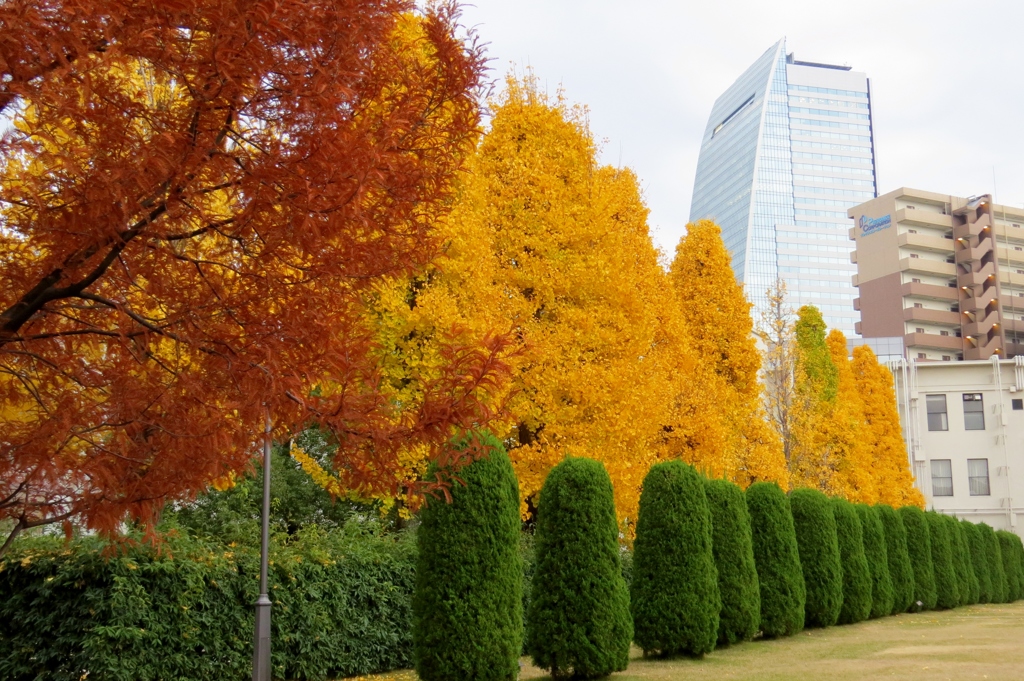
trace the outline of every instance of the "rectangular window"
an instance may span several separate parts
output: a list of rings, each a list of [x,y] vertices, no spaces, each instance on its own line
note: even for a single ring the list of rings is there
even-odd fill
[[[932,487],[933,496],[953,496],[953,484],[951,468],[951,460],[940,460],[936,459],[931,461]]]
[[[943,393],[939,395],[926,395],[927,417],[929,431],[948,431],[948,421],[946,403],[946,397]]]
[[[950,355],[942,355],[942,360],[945,361],[951,361],[951,359],[952,359]]]
[[[988,463],[988,459],[967,459],[970,496],[989,496],[990,492]]]
[[[1024,399],[1012,399],[1011,402],[1013,410],[1024,410]]]
[[[918,309],[923,308],[923,303],[915,302],[913,305],[913,307]]]
[[[985,430],[983,398],[981,393],[969,393],[963,395],[963,402],[965,430]]]

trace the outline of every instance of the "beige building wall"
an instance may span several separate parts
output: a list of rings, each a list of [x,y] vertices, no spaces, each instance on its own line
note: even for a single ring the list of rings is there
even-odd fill
[[[1024,352],[1024,209],[995,205],[988,194],[970,199],[902,188],[853,207],[848,214],[856,221],[849,234],[856,247],[851,259],[859,269],[853,280],[860,293],[854,304],[862,318],[857,331],[866,338],[903,337],[907,357],[924,361],[947,361],[985,359],[994,356],[1008,358]]]
[[[928,508],[1024,534],[1024,355],[1011,360],[964,361],[947,363],[900,360],[890,364],[896,378],[896,388],[904,434],[917,485],[924,495]]]

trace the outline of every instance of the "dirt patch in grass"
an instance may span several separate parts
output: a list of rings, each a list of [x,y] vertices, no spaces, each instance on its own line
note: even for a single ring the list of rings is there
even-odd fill
[[[629,670],[610,676],[611,681],[675,681],[679,679],[709,681],[845,681],[891,678],[906,681],[1019,681],[1024,678],[1024,605],[1024,601],[1008,605],[971,606],[950,611],[895,616],[847,626],[807,631],[791,638],[752,642],[717,650],[701,660],[683,659],[644,659],[638,649],[634,649]],[[395,672],[387,675],[367,677],[367,681],[417,681],[412,672]],[[545,672],[532,667],[524,657],[521,679],[549,679]]]

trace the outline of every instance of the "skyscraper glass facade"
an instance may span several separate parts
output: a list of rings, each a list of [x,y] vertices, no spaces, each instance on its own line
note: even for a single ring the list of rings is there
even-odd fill
[[[690,219],[713,218],[722,228],[724,241],[731,254],[734,269],[757,313],[766,306],[765,291],[779,278],[786,280],[791,305],[815,304],[821,310],[827,324],[852,337],[858,316],[852,302],[857,293],[850,280],[856,268],[849,262],[853,244],[849,239],[846,209],[876,195],[868,78],[845,67],[797,61],[787,53],[784,39],[767,51],[716,101],[705,133],[698,163]]]

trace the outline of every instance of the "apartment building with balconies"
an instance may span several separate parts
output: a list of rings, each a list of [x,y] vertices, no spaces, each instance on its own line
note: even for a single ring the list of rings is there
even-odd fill
[[[847,214],[856,221],[849,234],[856,247],[850,258],[858,267],[853,282],[859,293],[853,304],[862,317],[855,330],[866,338],[902,337],[907,357],[920,361],[986,360],[994,355],[1006,359],[1024,353],[1024,209],[994,204],[990,195],[964,198],[905,188],[901,188],[851,208]]]

